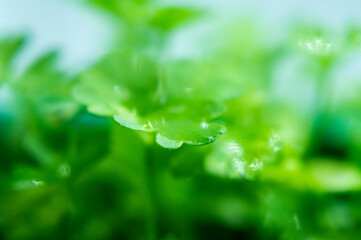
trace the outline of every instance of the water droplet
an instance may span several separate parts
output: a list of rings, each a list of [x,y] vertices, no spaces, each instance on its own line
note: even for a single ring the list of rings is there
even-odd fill
[[[272,151],[276,152],[280,150],[281,150],[281,137],[277,134],[273,133],[269,140],[269,147],[270,147]]]
[[[238,143],[234,142],[230,142],[229,144],[228,142],[228,151],[229,149],[231,153],[234,154],[236,155],[234,156],[240,157],[243,153],[243,149]]]
[[[302,42],[303,41],[298,41],[298,46],[304,48],[310,52],[311,52],[314,54],[326,54],[328,53],[330,48],[332,45],[333,44],[328,42],[324,39],[320,38],[316,38],[309,40]]]
[[[206,121],[202,121],[200,125],[201,128],[204,129],[208,129],[209,126],[207,122]]]
[[[259,161],[257,158],[255,159],[254,160],[249,167],[250,168],[254,171],[257,171],[262,170],[263,166],[263,162]]]
[[[156,142],[161,146],[165,148],[175,149],[181,147],[183,143],[183,141],[177,141],[169,139],[168,138],[164,136],[159,133],[156,136]]]
[[[233,158],[234,166],[237,173],[243,175],[245,172],[245,162],[240,160],[237,158]]]
[[[256,158],[252,158],[250,153],[248,156],[245,149],[237,141],[233,140],[221,140],[215,144],[215,147],[210,155],[208,156],[206,161],[208,170],[213,173],[219,175],[234,178],[243,178],[250,179],[255,178],[257,174],[263,167],[263,162]]]
[[[237,143],[233,141],[230,141],[226,146],[226,147],[225,151],[228,152],[228,155],[232,156],[234,169],[237,174],[244,175],[246,168],[246,161],[243,161],[245,160],[241,158],[243,154],[244,151],[242,147]]]
[[[45,183],[42,181],[38,181],[33,179],[32,182],[36,187],[41,186]]]
[[[151,128],[152,130],[153,127],[149,119],[146,125],[145,123],[143,126],[145,128]]]

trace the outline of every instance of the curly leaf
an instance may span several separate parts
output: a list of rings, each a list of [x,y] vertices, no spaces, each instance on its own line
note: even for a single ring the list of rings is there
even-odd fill
[[[157,141],[160,145],[169,148],[179,147],[183,142],[188,144],[197,145],[207,144],[213,141],[221,134],[225,132],[225,126],[212,120],[220,116],[226,111],[224,104],[214,101],[219,95],[214,95],[212,100],[212,94],[216,92],[219,87],[221,92],[222,79],[218,79],[218,82],[211,91],[211,86],[206,86],[211,94],[204,94],[197,98],[179,94],[179,91],[188,88],[188,83],[192,82],[195,92],[205,91],[198,88],[205,88],[207,80],[212,81],[212,85],[216,80],[208,79],[207,76],[200,77],[188,75],[178,75],[178,72],[168,71],[169,66],[163,66],[164,71],[159,71],[160,67],[151,56],[123,52],[109,56],[80,77],[79,82],[73,89],[73,95],[76,100],[86,105],[88,110],[96,115],[111,116],[121,125],[131,129],[143,131],[151,131],[159,133]],[[190,80],[184,81],[188,76]]]

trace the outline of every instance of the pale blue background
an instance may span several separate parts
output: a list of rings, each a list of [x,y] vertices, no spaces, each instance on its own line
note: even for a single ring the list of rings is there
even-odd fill
[[[69,70],[78,70],[90,64],[97,58],[107,51],[112,34],[110,19],[89,8],[85,8],[79,4],[74,4],[81,1],[53,0],[0,0],[0,36],[25,32],[31,36],[29,45],[19,62],[20,68],[36,56],[49,49],[59,49],[62,54],[61,62],[62,66]],[[277,41],[294,22],[315,22],[336,29],[341,29],[349,23],[361,23],[361,1],[356,0],[350,1],[305,0],[301,1],[267,0],[263,1],[259,0],[250,1],[238,0],[162,0],[169,4],[195,5],[201,8],[210,9],[218,19],[225,19],[229,16],[250,16],[270,32],[268,38],[272,41]],[[187,31],[193,31],[193,34],[178,34],[174,41],[178,48],[174,48],[173,51],[180,54],[185,54],[195,52],[191,45],[195,37],[201,33],[200,29],[207,32],[207,26],[199,26]],[[189,36],[194,36],[191,40]],[[189,44],[176,44],[178,43],[185,43]]]
[[[31,37],[27,47],[16,63],[16,68],[20,72],[35,58],[46,51],[57,48],[61,54],[60,65],[63,69],[69,72],[77,72],[91,64],[111,48],[112,31],[113,23],[109,17],[91,8],[74,3],[81,1],[59,0],[0,0],[0,37],[22,33],[26,33]],[[197,55],[204,42],[204,35],[213,31],[215,25],[231,19],[235,16],[240,18],[251,19],[262,29],[264,36],[264,41],[272,43],[280,41],[294,24],[303,23],[318,24],[341,34],[345,27],[351,24],[361,26],[361,1],[357,0],[347,1],[307,0],[297,1],[275,0],[256,0],[252,1],[236,0],[163,0],[164,4],[179,5],[190,5],[209,10],[213,16],[203,23],[186,28],[174,35],[168,49],[169,56],[186,56]],[[315,99],[315,91],[308,81],[297,76],[297,63],[291,58],[283,60],[273,73],[275,80],[275,94],[306,109],[311,109]],[[361,54],[357,53],[338,67],[332,76],[333,85],[337,91],[333,93],[335,101],[351,92],[354,85],[360,83]]]

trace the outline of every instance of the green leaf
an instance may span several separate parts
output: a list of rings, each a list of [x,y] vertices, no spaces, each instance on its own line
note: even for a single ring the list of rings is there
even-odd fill
[[[117,114],[114,115],[114,120],[125,127],[135,130],[148,131],[152,131],[151,124],[149,123],[148,125],[143,122],[137,116],[135,112],[131,112],[125,108],[121,106],[117,106]]]
[[[226,132],[225,127],[221,124],[212,122],[208,123],[205,121],[198,122],[190,120],[174,120],[176,121],[165,122],[165,124],[160,127],[160,133],[167,138],[174,141],[182,141],[189,144],[194,145],[202,145],[210,143],[216,140],[217,137]]]
[[[91,69],[80,76],[78,84],[73,89],[74,98],[87,106],[88,111],[98,115],[111,116],[121,125],[134,130],[159,132],[158,143],[166,148],[176,148],[182,142],[194,145],[200,145],[212,142],[221,134],[225,132],[225,127],[221,123],[213,121],[226,111],[224,104],[215,101],[218,97],[215,89],[220,87],[220,91],[225,90],[221,86],[222,79],[218,78],[212,81],[217,82],[213,90],[197,97],[179,94],[179,90],[186,89],[191,81],[184,81],[188,76],[194,81],[192,86],[197,94],[207,80],[207,76],[199,78],[190,75],[184,76],[172,71],[168,71],[168,66],[163,67],[164,71],[159,71],[160,67],[150,56],[139,54],[135,55],[130,52],[123,52],[108,56]]]
[[[148,0],[89,0],[91,3],[99,7],[117,15],[123,16],[126,15],[128,16],[135,12],[140,6],[145,4]]]
[[[91,0],[89,1],[96,5],[107,10],[113,11],[117,12],[120,5],[120,1],[118,0],[109,0],[105,1],[103,0]]]
[[[58,53],[54,51],[55,52],[49,52],[38,58],[25,72],[20,78],[18,82],[18,85],[25,93],[34,98],[41,99],[45,99],[49,98],[53,99],[58,98],[65,98],[69,96],[70,85],[64,74],[60,72],[57,68]]]
[[[46,120],[50,123],[56,124],[72,117],[78,111],[79,106],[71,97],[71,86],[72,84],[69,78],[57,68],[58,53],[54,51],[53,52],[49,52],[43,55],[34,61],[17,80],[14,85],[26,99],[36,110],[41,115],[42,119]]]
[[[183,60],[172,63],[167,66],[166,74],[174,80],[167,83],[167,89],[174,98],[199,99],[211,101],[217,100],[218,101],[226,101],[234,99],[240,96],[245,92],[245,80],[247,76],[242,76],[240,73],[238,68],[225,67],[224,65],[220,65],[216,60],[205,62],[187,61]]]
[[[164,111],[160,120],[157,116],[150,116],[147,118],[138,116],[135,110],[132,112],[121,106],[112,108],[118,112],[114,117],[117,122],[125,127],[135,130],[146,131],[155,131],[159,133],[156,139],[161,146],[168,148],[177,148],[181,146],[183,142],[192,145],[202,145],[213,142],[217,137],[226,131],[225,127],[221,124],[213,122],[199,121],[185,118],[173,119],[168,120],[166,113]]]
[[[196,12],[193,10],[182,8],[166,8],[160,10],[154,14],[150,20],[150,24],[154,27],[164,31],[169,30],[190,19],[196,16]]]
[[[353,27],[348,30],[346,38],[346,43],[349,48],[354,49],[360,49],[361,45],[361,28],[359,27]]]
[[[7,66],[14,57],[15,55],[25,43],[25,38],[23,37],[20,37],[16,38],[9,38],[1,41],[0,44],[0,64],[2,67]]]
[[[55,72],[57,67],[58,57],[59,59],[59,53],[56,51],[50,51],[41,56],[32,63],[32,65],[26,70],[25,75],[37,74],[46,72]]]
[[[1,41],[0,42],[0,81],[1,81],[13,60],[15,56],[24,45],[25,43],[25,38],[23,37],[18,37],[14,38],[8,38]]]
[[[315,159],[308,165],[308,172],[307,179],[311,188],[318,190],[330,192],[338,192],[357,191],[361,189],[361,170],[352,164],[322,159],[323,160]]]
[[[213,145],[212,151],[208,155],[206,158],[205,165],[206,170],[211,173],[218,176],[232,178],[242,178],[244,177],[250,179],[255,177],[260,171],[263,167],[263,163],[262,159],[255,157],[248,153],[248,149],[244,146],[238,142],[232,139],[222,139]]]

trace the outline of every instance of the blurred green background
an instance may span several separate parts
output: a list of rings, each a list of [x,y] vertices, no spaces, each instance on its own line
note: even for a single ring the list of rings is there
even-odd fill
[[[345,3],[318,1],[290,2],[210,1],[102,0],[0,1],[0,240],[15,239],[147,239],[151,240],[240,239],[361,239],[361,96],[361,19],[357,11],[361,6],[356,0]]]

